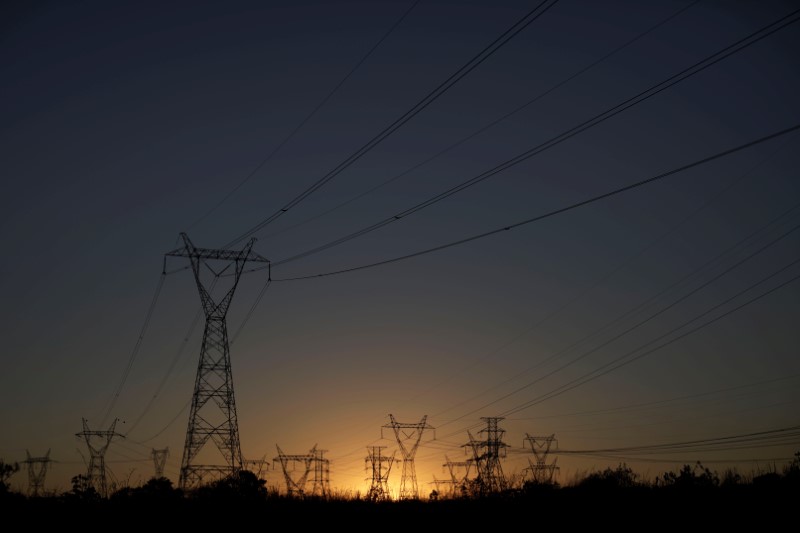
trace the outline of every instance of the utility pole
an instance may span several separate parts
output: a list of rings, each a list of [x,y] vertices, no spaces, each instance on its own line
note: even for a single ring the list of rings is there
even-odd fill
[[[49,458],[50,450],[42,457],[32,457],[27,449],[26,452],[26,460],[22,463],[27,465],[28,470],[29,488],[29,495],[32,497],[37,497],[42,495],[44,487],[44,482],[48,467],[52,460]]]
[[[87,480],[90,486],[94,488],[100,496],[104,498],[108,496],[107,474],[105,464],[105,455],[114,437],[123,437],[125,436],[115,432],[115,427],[118,419],[115,419],[107,431],[90,430],[86,419],[82,419],[83,431],[75,435],[84,438],[90,453],[90,457],[87,474]]]
[[[166,460],[169,454],[169,448],[165,448],[163,449],[152,449],[151,454],[154,464],[154,478],[157,479],[164,477],[164,471]]]
[[[242,250],[210,249],[195,247],[186,234],[181,232],[184,246],[165,254],[165,267],[167,257],[182,257],[190,260],[205,317],[205,326],[181,465],[179,487],[184,490],[198,487],[210,478],[217,479],[235,475],[244,467],[241,449],[231,367],[230,353],[226,317],[235,291],[246,263],[251,262],[270,263],[266,259],[251,250],[256,239],[250,239]],[[215,301],[201,279],[201,273],[208,269],[216,280],[232,267],[232,285],[219,301]],[[216,450],[206,444],[213,443]],[[213,267],[221,263],[225,266]]]
[[[552,450],[554,442],[557,449],[557,441],[554,434],[547,436],[532,436],[526,433],[526,437],[523,444],[528,443],[534,456],[535,461],[528,460],[530,466],[526,470],[531,473],[531,481],[535,484],[552,484],[556,473],[560,469],[556,464],[557,458],[551,463],[547,465],[547,456]]]
[[[388,487],[388,478],[395,459],[394,453],[390,456],[384,456],[382,453],[386,446],[373,446],[368,448],[368,455],[364,462],[368,464],[367,471],[371,470],[371,478],[366,478],[372,482],[367,494],[367,499],[371,501],[387,501],[391,499]]]
[[[418,487],[415,466],[415,456],[424,431],[427,429],[435,429],[426,423],[427,414],[418,423],[401,423],[396,420],[392,414],[389,414],[390,422],[382,428],[392,428],[402,455],[402,462],[403,466],[400,489],[399,499],[419,499]]]
[[[312,468],[313,463],[316,457],[316,444],[307,454],[286,454],[276,445],[278,452],[278,456],[273,459],[281,464],[282,469],[286,483],[288,496],[298,496],[303,497],[305,494],[305,488],[308,476]],[[294,470],[293,466],[298,463],[302,465],[299,476],[293,476]]]

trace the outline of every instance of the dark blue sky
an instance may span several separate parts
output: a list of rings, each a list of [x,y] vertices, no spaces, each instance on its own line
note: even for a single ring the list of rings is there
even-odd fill
[[[336,488],[363,490],[365,446],[395,444],[379,432],[389,413],[412,423],[426,414],[438,437],[418,452],[419,483],[443,477],[444,454],[461,459],[467,431],[480,429],[482,416],[505,416],[506,441],[520,451],[525,434],[556,434],[564,451],[635,446],[770,430],[797,424],[798,358],[798,249],[798,136],[795,132],[591,205],[460,246],[379,267],[312,280],[273,282],[231,348],[244,456],[303,453],[317,443],[332,461],[331,481]],[[52,488],[67,488],[69,478],[83,468],[75,435],[84,416],[98,429],[131,355],[158,280],[164,253],[176,247],[179,232],[186,231],[197,246],[222,247],[277,211],[369,142],[534,7],[536,2],[421,0],[362,63],[413,2],[5,2],[0,17],[0,161],[3,179],[0,232],[7,251],[2,267],[3,364],[0,457],[11,461],[53,450]],[[398,130],[256,235],[255,251],[276,263],[391,217],[568,131],[795,11],[796,2],[599,2],[561,0]],[[800,24],[794,23],[605,121],[428,208],[340,246],[273,268],[273,279],[317,274],[378,262],[503,227],[662,173],[799,124]],[[186,270],[167,277],[148,330],[111,413],[128,437],[108,453],[117,477],[148,478],[150,450],[170,446],[167,474],[176,481],[202,329],[183,342],[199,304],[193,278]],[[779,446],[648,457],[666,461],[739,460],[745,469],[766,464],[752,460],[790,457],[800,444],[786,441]],[[697,332],[574,389],[541,402],[537,399],[628,354],[641,354],[772,289],[776,290]],[[242,280],[228,319],[232,335],[238,329],[267,277],[259,271]],[[564,482],[576,472],[618,461],[617,457],[559,457]],[[438,156],[432,157],[534,99],[530,105]],[[508,472],[527,466],[524,453],[511,453]],[[674,465],[628,461],[656,473]],[[326,212],[401,174],[397,179],[334,211]]]

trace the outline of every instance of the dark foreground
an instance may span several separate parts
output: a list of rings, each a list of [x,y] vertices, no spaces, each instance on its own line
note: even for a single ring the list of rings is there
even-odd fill
[[[117,498],[86,501],[64,498],[40,498],[8,497],[0,499],[5,524],[27,523],[38,528],[109,527],[164,530],[173,527],[185,532],[189,528],[201,531],[239,529],[266,530],[278,528],[283,529],[347,531],[403,531],[460,530],[465,531],[534,530],[543,527],[590,528],[606,530],[688,530],[728,528],[785,531],[796,531],[800,494],[793,486],[764,490],[743,487],[735,489],[671,491],[645,489],[585,490],[558,489],[482,498],[389,502],[372,502],[361,500],[329,500],[276,497],[253,499],[232,497],[208,498]]]

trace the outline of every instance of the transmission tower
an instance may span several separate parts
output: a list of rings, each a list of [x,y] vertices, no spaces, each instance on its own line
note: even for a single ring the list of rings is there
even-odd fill
[[[311,495],[326,498],[330,497],[330,460],[323,458],[324,453],[328,450],[323,450],[314,448],[312,451],[313,456],[313,474]]]
[[[531,481],[536,484],[552,484],[556,473],[559,469],[556,464],[557,458],[551,463],[547,465],[547,456],[552,450],[554,442],[557,448],[557,441],[553,434],[548,436],[532,436],[526,433],[526,437],[523,444],[528,443],[534,456],[534,461],[528,458],[529,466],[526,470],[530,472],[531,476]]]
[[[269,463],[267,462],[266,455],[259,459],[244,459],[243,463],[245,467],[250,467],[250,470],[255,474],[258,479],[261,479],[264,471],[269,469]]]
[[[105,455],[114,437],[125,437],[115,431],[117,419],[112,422],[109,430],[104,431],[90,430],[86,419],[82,419],[83,431],[75,435],[79,437],[83,437],[89,450],[90,456],[88,465],[87,478],[89,485],[95,489],[100,496],[105,498],[108,494],[107,475],[105,464]]]
[[[369,501],[389,501],[391,498],[388,488],[388,478],[395,459],[394,453],[390,456],[383,456],[382,451],[387,447],[383,446],[373,446],[368,448],[368,455],[364,463],[368,463],[367,470],[371,470],[371,478],[366,478],[372,482],[366,496]]]
[[[159,479],[164,477],[164,471],[166,460],[169,454],[169,448],[165,448],[163,449],[152,449],[151,454],[154,464],[154,478]]]
[[[486,421],[487,427],[480,432],[486,436],[484,440],[477,440],[468,432],[470,439],[469,443],[463,446],[469,446],[473,455],[473,460],[477,468],[477,476],[475,480],[476,488],[479,495],[486,495],[503,491],[508,487],[501,466],[500,459],[505,456],[505,449],[508,445],[501,440],[506,430],[499,429],[498,422],[504,418],[498,417],[481,417]]]
[[[473,460],[459,461],[452,461],[445,455],[446,462],[442,465],[448,470],[451,479],[447,482],[451,485],[451,496],[453,497],[466,495],[468,488],[468,481],[472,465],[474,464]],[[459,473],[460,469],[464,471]]]
[[[44,487],[44,482],[49,463],[53,461],[49,458],[50,450],[42,457],[32,457],[27,449],[26,451],[26,460],[22,462],[27,465],[28,470],[29,488],[29,496],[36,497],[42,495]]]
[[[233,296],[246,262],[270,262],[251,250],[256,239],[251,239],[242,250],[208,249],[195,247],[185,233],[180,233],[185,246],[165,254],[165,264],[168,256],[189,258],[195,278],[206,320],[181,466],[179,486],[184,490],[199,487],[207,478],[218,479],[234,475],[243,468],[243,464],[234,394],[226,318]],[[201,271],[205,267],[213,274],[215,281],[233,265],[231,287],[219,301],[215,302],[201,279]],[[215,270],[210,264],[228,263]],[[216,453],[211,446],[205,447],[209,440],[216,446]]]
[[[400,423],[390,414],[390,423],[382,427],[385,428],[391,428],[394,433],[400,449],[402,457],[402,472],[400,488],[399,499],[419,499],[417,480],[415,468],[415,456],[424,431],[427,429],[435,429],[426,423],[427,414],[418,423]]]
[[[316,444],[307,454],[286,454],[276,445],[278,452],[278,456],[273,459],[281,464],[287,487],[287,494],[290,496],[304,496],[307,479],[317,456],[316,451]],[[295,467],[298,464],[301,465],[298,476]]]

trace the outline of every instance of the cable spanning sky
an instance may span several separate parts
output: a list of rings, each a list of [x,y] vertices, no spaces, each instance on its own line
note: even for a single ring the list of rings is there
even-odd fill
[[[1,166],[0,232],[7,251],[2,270],[3,370],[0,374],[0,459],[13,462],[52,451],[46,490],[69,490],[71,476],[85,472],[86,446],[75,435],[84,429],[103,430],[119,419],[106,461],[118,483],[139,483],[153,475],[152,449],[170,448],[164,474],[177,483],[203,326],[195,281],[182,258],[171,257],[161,278],[164,254],[179,246],[182,231],[199,247],[240,249],[253,236],[255,252],[271,260],[271,269],[248,266],[227,316],[242,451],[250,461],[324,449],[334,491],[367,492],[365,461],[370,446],[398,449],[388,420],[429,423],[415,460],[421,494],[448,477],[444,462],[465,460],[469,435],[479,438],[487,417],[497,417],[508,452],[503,472],[518,479],[532,457],[525,436],[556,436],[560,481],[624,461],[648,477],[699,460],[716,469],[766,470],[800,452],[799,422],[800,163],[800,14],[794,1],[399,1],[339,2],[6,2],[0,9]],[[269,484],[284,488],[278,464],[266,473]],[[399,490],[399,466],[390,475],[390,489]],[[28,482],[23,471],[11,479],[19,489]]]

